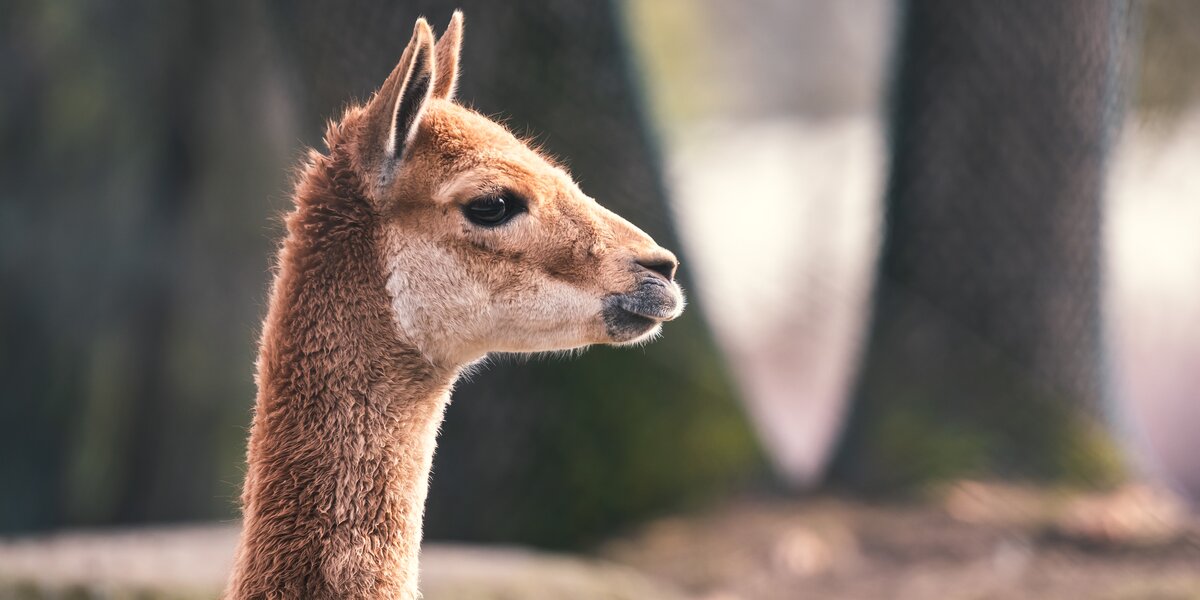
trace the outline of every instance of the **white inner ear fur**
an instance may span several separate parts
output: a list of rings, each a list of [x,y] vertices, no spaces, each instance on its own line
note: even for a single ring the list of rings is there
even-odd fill
[[[402,157],[396,154],[397,120],[399,108],[407,95],[411,93],[410,85],[414,77],[423,70],[425,65],[417,64],[421,52],[417,51],[400,87],[400,92],[391,108],[391,123],[386,144],[386,156],[397,160]],[[401,149],[403,155],[403,150],[410,147],[423,117],[436,83],[436,54],[431,46],[424,49],[428,54],[427,62],[430,80],[427,86],[416,113],[408,130],[403,133],[404,144]]]

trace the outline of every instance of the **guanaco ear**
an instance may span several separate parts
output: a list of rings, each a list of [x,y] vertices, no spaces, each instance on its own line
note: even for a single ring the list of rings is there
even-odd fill
[[[463,26],[463,15],[461,10],[455,10],[447,29],[437,41],[435,54],[437,70],[434,89],[432,95],[437,98],[448,100],[452,99],[457,88],[459,58],[461,50]]]
[[[435,62],[432,32],[427,22],[422,18],[416,22],[413,36],[397,68],[405,71],[404,81],[400,84],[392,112],[392,120],[386,147],[387,156],[394,159],[400,157],[417,130],[421,115],[430,97],[434,82]],[[408,65],[405,65],[405,56],[409,58]]]
[[[435,66],[433,35],[427,22],[422,18],[416,21],[413,35],[400,60],[369,105],[364,131],[365,135],[361,142],[369,147],[360,148],[366,158],[377,156],[383,159],[378,166],[384,166],[392,160],[400,158],[416,133],[423,112],[434,88]]]

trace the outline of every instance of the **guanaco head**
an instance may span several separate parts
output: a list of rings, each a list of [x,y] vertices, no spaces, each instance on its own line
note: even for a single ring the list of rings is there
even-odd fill
[[[367,105],[349,110],[338,126],[352,165],[382,223],[380,249],[399,334],[437,364],[464,364],[491,352],[533,352],[571,349],[597,343],[628,344],[647,340],[683,311],[684,299],[674,277],[678,260],[643,232],[583,193],[568,173],[495,122],[454,102],[462,28],[462,15],[458,12],[437,44],[424,18],[417,21],[412,39],[392,73]]]

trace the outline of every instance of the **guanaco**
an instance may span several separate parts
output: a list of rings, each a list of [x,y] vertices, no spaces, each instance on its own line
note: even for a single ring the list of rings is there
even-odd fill
[[[437,44],[427,22],[420,18],[397,66],[369,102],[352,107],[328,127],[325,152],[311,151],[298,179],[277,264],[257,365],[258,393],[249,443],[243,497],[243,528],[227,598],[418,598],[418,562],[424,506],[436,435],[455,379],[468,366],[492,352],[530,352],[573,349],[595,344],[631,345],[650,339],[683,310],[684,298],[674,278],[678,260],[644,233],[583,193],[568,173],[495,122],[454,102],[463,25],[458,12]]]

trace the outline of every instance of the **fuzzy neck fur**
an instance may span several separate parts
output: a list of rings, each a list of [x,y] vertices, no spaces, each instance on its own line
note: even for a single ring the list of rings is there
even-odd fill
[[[415,598],[422,517],[436,434],[456,371],[430,364],[415,347],[400,340],[386,287],[382,224],[339,144],[331,138],[329,156],[313,153],[297,187],[295,209],[287,218],[287,237],[281,249],[258,361],[258,397],[248,449],[248,466],[243,495],[244,526],[227,598]]]

